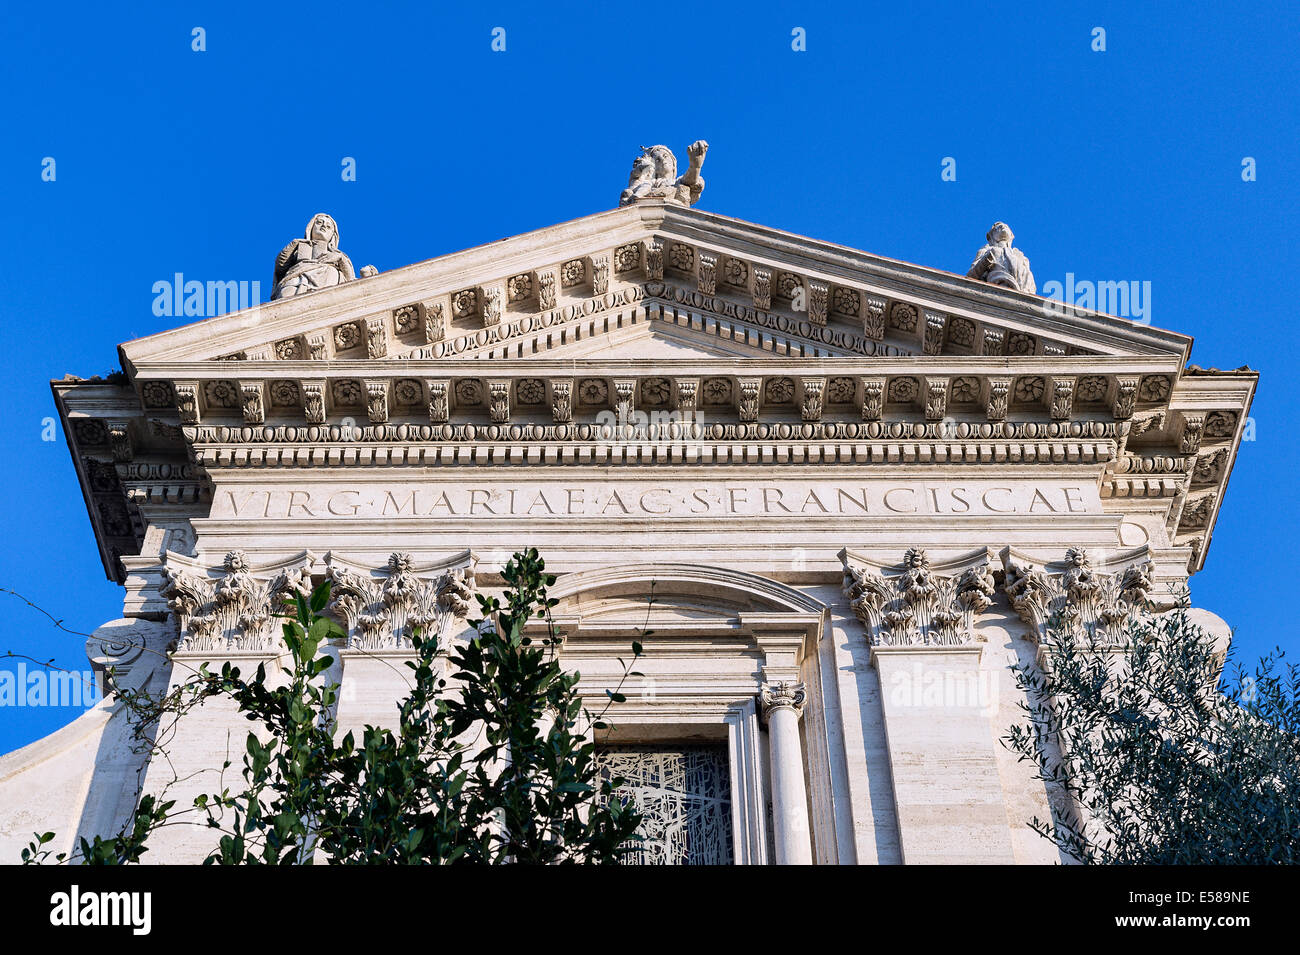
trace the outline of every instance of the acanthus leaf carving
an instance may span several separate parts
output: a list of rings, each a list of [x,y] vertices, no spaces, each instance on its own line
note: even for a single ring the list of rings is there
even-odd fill
[[[326,419],[326,413],[324,397],[324,381],[302,381],[300,384],[305,416],[308,423],[319,424],[324,423]]]
[[[1186,455],[1193,455],[1199,452],[1204,428],[1205,416],[1200,414],[1183,414],[1184,427],[1180,442],[1180,453]]]
[[[981,346],[981,353],[985,356],[995,356],[1002,355],[1006,339],[1006,334],[1002,329],[984,328]]]
[[[176,405],[180,420],[183,425],[198,425],[201,421],[201,416],[199,404],[199,388],[197,382],[176,382],[174,386]]]
[[[602,253],[591,257],[591,275],[593,295],[605,295],[608,290],[610,266],[610,255]]]
[[[168,553],[163,568],[164,585],[160,592],[177,618],[180,636],[176,649],[182,652],[276,651],[280,644],[280,630],[275,617],[289,613],[295,597],[310,595],[312,588],[309,570],[314,559],[308,552],[270,578],[251,569],[245,552],[233,551],[225,555],[220,576],[214,578],[195,563]]]
[[[441,424],[449,422],[449,394],[450,382],[445,379],[431,379],[426,381],[426,387],[429,398],[429,415],[431,423]]]
[[[739,392],[739,400],[738,407],[740,422],[754,422],[758,420],[759,410],[759,397],[761,378],[742,378],[738,380]]]
[[[1004,574],[1003,591],[1023,621],[1032,626],[1031,638],[1040,645],[1052,635],[1093,645],[1113,648],[1123,646],[1128,638],[1127,621],[1150,605],[1152,589],[1152,564],[1146,559],[1136,560],[1115,573],[1093,568],[1091,555],[1082,547],[1073,547],[1066,551],[1063,569],[1057,572],[1037,567],[1008,550],[1003,553]]]
[[[385,323],[382,318],[374,318],[367,321],[366,327],[367,339],[367,354],[370,359],[382,358],[386,356],[388,347]]]
[[[947,316],[942,313],[925,310],[925,323],[922,348],[924,354],[930,356],[936,356],[942,353],[947,325]]]
[[[863,313],[863,332],[865,337],[873,341],[882,341],[885,334],[885,321],[886,299],[868,295]]]
[[[500,285],[484,286],[479,290],[480,316],[484,327],[495,327],[500,323],[503,313],[505,294],[504,287]]]
[[[490,402],[490,420],[494,423],[508,423],[510,416],[510,381],[506,380],[489,382]]]
[[[115,420],[108,423],[107,431],[110,447],[115,462],[130,462],[134,456],[134,449],[131,435],[130,422],[126,420]]]
[[[445,340],[447,330],[446,304],[440,300],[436,302],[427,302],[423,304],[425,338],[427,345]]]
[[[393,553],[379,576],[362,573],[344,564],[333,555],[327,555],[327,578],[331,583],[331,601],[326,609],[344,625],[348,635],[348,648],[362,650],[409,649],[415,632],[438,639],[446,637],[454,620],[467,614],[473,596],[474,582],[472,567],[459,567],[443,570],[435,576],[427,576],[414,570],[409,553]]]
[[[862,378],[863,389],[862,420],[867,421],[881,421],[883,417],[885,382],[884,378]]]
[[[1073,410],[1074,378],[1065,377],[1052,377],[1051,382],[1051,396],[1050,413],[1052,419],[1058,421],[1069,420]]]
[[[828,320],[829,298],[829,287],[827,283],[816,280],[809,280],[808,285],[807,313],[810,322],[817,326],[825,326]]]
[[[262,382],[240,382],[241,396],[241,405],[244,422],[248,424],[262,424],[265,420],[265,405]]]
[[[869,642],[873,647],[926,646],[973,646],[985,639],[974,629],[975,617],[990,606],[996,591],[989,551],[980,551],[957,574],[944,575],[932,570],[925,550],[914,547],[905,552],[901,566],[891,567],[871,564],[847,551],[841,551],[840,555],[844,568],[844,589],[854,613],[866,628]]]
[[[986,416],[989,421],[1002,421],[1006,419],[1011,388],[1011,380],[1007,378],[993,378],[988,380],[988,388],[986,410]]]
[[[821,420],[823,411],[826,380],[823,376],[814,378],[803,378],[801,382],[803,395],[801,410],[802,420],[812,422]]]
[[[552,404],[551,402],[552,417],[555,423],[565,424],[572,421],[572,391],[573,383],[572,379],[553,379],[551,383]]]
[[[538,295],[539,308],[543,311],[554,309],[557,304],[557,291],[558,285],[556,269],[542,269],[536,273],[537,277]]]
[[[645,242],[646,273],[649,280],[662,281],[664,277],[664,244],[662,239],[654,238]]]
[[[711,295],[716,293],[717,271],[717,263],[718,257],[716,253],[701,250],[698,255],[699,266],[697,276],[697,290],[704,294]]]
[[[1134,377],[1121,377],[1116,379],[1116,395],[1112,406],[1113,415],[1116,420],[1126,420],[1132,417],[1135,412],[1138,386],[1138,379]]]
[[[753,283],[752,293],[754,307],[765,310],[771,309],[772,279],[771,269],[764,267],[756,266],[752,269]]]
[[[387,422],[389,414],[388,403],[388,380],[366,380],[367,402],[367,413],[369,420],[373,423],[382,423]]]

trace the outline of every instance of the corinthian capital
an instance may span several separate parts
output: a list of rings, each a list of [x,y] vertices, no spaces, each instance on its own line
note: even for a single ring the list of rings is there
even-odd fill
[[[806,691],[803,683],[794,683],[781,681],[774,683],[764,683],[760,690],[759,699],[764,719],[768,719],[772,711],[778,708],[785,707],[791,708],[795,712],[796,716],[800,715],[806,698]]]

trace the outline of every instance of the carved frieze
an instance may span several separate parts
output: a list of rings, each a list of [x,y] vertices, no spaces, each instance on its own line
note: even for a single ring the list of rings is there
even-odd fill
[[[1181,533],[1193,530],[1200,530],[1207,527],[1212,516],[1217,493],[1211,492],[1187,501],[1183,509],[1178,525],[1178,531]]]
[[[1220,448],[1216,450],[1200,454],[1197,458],[1193,468],[1192,477],[1193,484],[1204,485],[1216,484],[1222,479],[1228,459],[1228,448]]]
[[[1206,415],[1203,427],[1203,437],[1218,440],[1230,438],[1235,434],[1238,420],[1238,412],[1228,410],[1226,411],[1213,411]]]

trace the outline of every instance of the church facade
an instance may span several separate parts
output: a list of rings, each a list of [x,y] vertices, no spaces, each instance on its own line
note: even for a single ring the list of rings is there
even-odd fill
[[[629,644],[648,628],[643,659],[598,741],[601,759],[648,811],[647,842],[636,861],[757,864],[1056,863],[1058,852],[1026,824],[1051,812],[1042,783],[998,741],[1020,714],[1013,664],[1032,664],[1048,617],[1067,606],[1100,633],[1141,604],[1167,605],[1203,563],[1247,419],[1257,375],[1189,367],[1190,337],[1039,298],[1027,260],[997,222],[967,276],[905,263],[696,209],[706,144],[695,143],[681,177],[670,150],[655,146],[639,158],[617,209],[388,272],[353,271],[332,218],[318,215],[277,260],[272,301],[121,345],[122,380],[64,379],[52,385],[106,574],[124,587],[123,616],[99,628],[86,647],[94,665],[159,693],[201,662],[275,665],[282,649],[271,611],[284,594],[330,578],[348,641],[340,650],[341,726],[394,723],[413,616],[436,620],[447,640],[463,638],[473,591],[498,591],[509,554],[535,545],[554,574],[562,655],[595,707],[618,679]],[[214,703],[180,726],[164,768],[131,748],[124,715],[111,697],[62,730],[0,760],[0,854],[14,862],[35,831],[55,830],[64,850],[79,836],[116,832],[143,792],[167,786],[179,805],[208,790],[229,752],[237,762],[248,723]],[[197,861],[208,849],[208,831],[179,825],[158,832],[148,862]],[[1100,583],[1085,599],[1070,583],[1084,570]],[[1196,621],[1227,638],[1222,620],[1197,610]]]

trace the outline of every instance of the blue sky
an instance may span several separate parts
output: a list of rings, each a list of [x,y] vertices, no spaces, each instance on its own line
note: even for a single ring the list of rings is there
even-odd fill
[[[260,280],[267,295],[275,253],[319,210],[333,213],[352,261],[388,269],[615,206],[638,145],[662,141],[680,154],[697,137],[711,142],[701,208],[939,268],[964,272],[993,220],[1009,221],[1039,280],[1149,280],[1152,323],[1196,336],[1193,361],[1226,369],[1247,364],[1263,373],[1253,411],[1257,440],[1243,447],[1194,598],[1238,627],[1238,651],[1251,658],[1278,644],[1300,653],[1290,619],[1296,545],[1297,462],[1293,282],[1296,271],[1300,9],[1293,5],[1153,4],[907,5],[880,12],[855,3],[629,5],[558,3],[48,5],[0,13],[0,73],[6,108],[0,135],[0,321],[9,441],[0,471],[0,585],[18,590],[81,631],[120,616],[121,588],[104,579],[65,443],[41,441],[42,420],[55,414],[48,379],[115,369],[117,344],[175,324],[152,314],[153,284],[178,272],[202,280]],[[1,647],[85,668],[82,644],[12,598],[0,594]],[[68,709],[0,709],[0,753],[39,737],[76,715]],[[357,181],[341,180],[343,157],[356,159]],[[956,159],[957,181],[941,180],[943,157]],[[492,28],[505,27],[506,51],[492,52]],[[1242,181],[1242,158],[1254,157],[1257,181]],[[191,50],[193,27],[206,30],[206,52]],[[806,30],[807,51],[791,50],[793,28]],[[43,158],[55,158],[56,181],[41,181]],[[1094,27],[1106,29],[1106,51],[1092,51]]]

